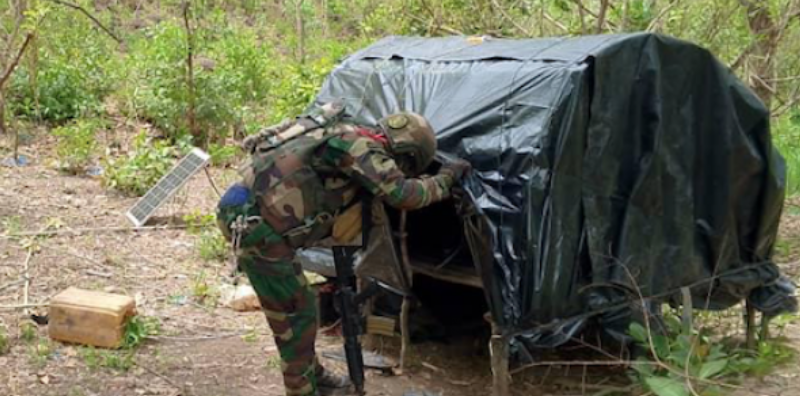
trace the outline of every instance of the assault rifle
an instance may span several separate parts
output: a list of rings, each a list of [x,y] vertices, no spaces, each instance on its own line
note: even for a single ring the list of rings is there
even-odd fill
[[[362,348],[359,337],[363,332],[365,319],[360,315],[360,309],[363,304],[381,291],[380,285],[374,281],[368,281],[363,291],[358,292],[354,267],[355,255],[357,251],[368,246],[368,238],[371,227],[372,215],[371,211],[372,203],[371,197],[362,200],[362,246],[333,246],[333,254],[336,272],[336,282],[337,289],[335,297],[341,316],[341,323],[344,342],[344,352],[346,359],[350,378],[358,395],[364,395],[364,366]]]

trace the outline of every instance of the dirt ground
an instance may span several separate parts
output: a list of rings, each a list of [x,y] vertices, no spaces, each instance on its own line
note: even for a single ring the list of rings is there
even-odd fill
[[[129,395],[265,396],[283,394],[276,349],[261,313],[235,313],[228,308],[195,298],[200,273],[211,287],[220,283],[226,263],[204,261],[197,252],[198,236],[173,228],[132,232],[124,213],[136,201],[105,189],[96,178],[64,175],[53,168],[53,143],[48,137],[34,137],[22,151],[33,160],[27,167],[0,167],[0,235],[40,231],[46,227],[55,234],[36,240],[37,248],[28,260],[29,286],[28,304],[45,304],[50,297],[70,286],[128,294],[136,298],[139,313],[159,319],[162,331],[137,350],[133,365],[126,371],[91,364],[85,348],[48,341],[46,326],[39,327],[33,339],[24,340],[20,325],[27,320],[23,310],[25,261],[28,256],[25,239],[0,237],[0,328],[7,328],[10,351],[0,357],[0,395],[56,395],[60,396]],[[401,376],[385,376],[369,371],[367,379],[369,395],[401,396],[407,390],[425,390],[434,395],[472,396],[489,395],[491,382],[488,353],[467,342],[415,344],[409,369]],[[550,367],[514,379],[513,395],[573,395],[603,393],[624,374],[624,370],[585,370],[579,367]],[[161,219],[175,219],[193,211],[210,213],[217,198],[204,175],[196,175],[174,201],[157,213]],[[793,363],[762,379],[751,379],[731,393],[738,395],[800,395],[800,379]],[[800,211],[788,204],[781,232],[780,261],[786,263],[786,271],[794,273],[800,250]],[[791,322],[784,331],[790,343],[800,347],[800,326]],[[336,349],[340,339],[321,335],[317,347],[322,352]],[[217,185],[224,186],[234,177],[230,170],[212,170]],[[324,363],[343,373],[343,364],[323,358]],[[31,307],[32,313],[46,313],[46,307]],[[568,360],[573,352],[567,350],[561,357]],[[5,158],[11,154],[0,149],[0,157]]]

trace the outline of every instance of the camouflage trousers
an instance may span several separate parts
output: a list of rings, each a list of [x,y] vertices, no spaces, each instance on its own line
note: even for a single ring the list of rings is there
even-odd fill
[[[316,362],[315,341],[317,330],[317,314],[315,297],[298,263],[293,262],[294,252],[283,242],[246,249],[239,257],[239,266],[244,270],[259,298],[262,309],[271,328],[281,357],[283,377],[287,396],[306,396],[317,395],[316,378],[322,374],[322,367]]]

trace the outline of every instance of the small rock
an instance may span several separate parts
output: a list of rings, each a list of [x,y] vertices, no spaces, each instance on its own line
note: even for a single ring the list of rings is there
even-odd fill
[[[240,312],[244,312],[257,311],[261,309],[258,298],[253,288],[248,285],[240,285],[235,287],[230,285],[224,285],[219,288],[223,304],[227,305],[235,311]]]
[[[117,291],[117,287],[112,285],[113,286],[107,286],[103,288],[103,291],[109,293],[113,293]]]

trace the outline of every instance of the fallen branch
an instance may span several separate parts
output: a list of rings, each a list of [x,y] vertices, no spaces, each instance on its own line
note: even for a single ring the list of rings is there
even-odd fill
[[[24,278],[18,280],[4,284],[5,285],[0,286],[0,291],[2,291],[8,288],[16,286],[22,284],[26,282],[26,279]]]
[[[49,306],[49,303],[31,303],[27,304],[5,305],[0,305],[0,310],[9,310],[26,309],[31,308],[44,307]]]
[[[135,362],[134,364],[138,367],[142,368],[143,369],[153,375],[163,380],[172,386],[179,390],[182,390],[183,388],[168,377],[152,369],[146,365],[143,365]]]
[[[29,305],[29,291],[30,285],[29,264],[32,257],[34,249],[29,247],[24,266],[24,274],[23,301],[23,305]],[[26,307],[26,314],[28,313]]]
[[[521,366],[511,371],[510,374],[513,375],[533,367],[550,366],[617,366],[624,367],[636,365],[647,365],[658,366],[659,364],[655,362],[643,361],[618,360],[616,361],[547,361],[535,362]]]
[[[100,21],[80,5],[59,0],[49,0],[52,2],[81,12],[87,17],[96,25],[106,33],[120,45],[124,45],[124,42],[109,29],[103,25]]]
[[[110,278],[114,275],[110,273],[108,273],[92,270],[86,270],[86,274],[88,275],[101,277],[106,278]]]
[[[127,232],[150,231],[155,231],[177,229],[183,229],[187,228],[187,225],[165,225],[163,226],[128,227],[109,227],[87,228],[79,229],[57,230],[49,231],[27,232],[3,235],[0,238],[10,239],[14,239],[22,237],[27,237],[63,235],[80,235],[85,233],[108,232]]]
[[[73,252],[67,249],[53,246],[48,244],[42,243],[42,241],[38,241],[37,244],[42,248],[54,250],[67,255],[86,261],[90,263],[99,267],[108,267],[108,265],[93,259],[87,256],[84,256]]]

